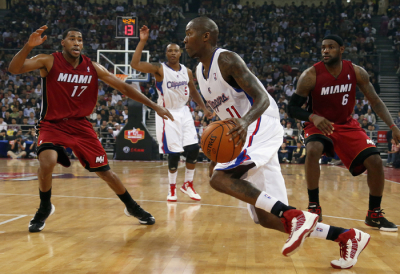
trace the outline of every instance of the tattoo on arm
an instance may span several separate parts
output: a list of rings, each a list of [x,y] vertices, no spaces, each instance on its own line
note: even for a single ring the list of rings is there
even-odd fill
[[[312,90],[314,89],[316,82],[315,68],[311,67],[302,73],[300,77],[297,85],[296,94],[303,97],[307,97]]]
[[[155,67],[160,68],[162,66],[161,63],[155,62],[151,62],[151,66],[152,65]]]

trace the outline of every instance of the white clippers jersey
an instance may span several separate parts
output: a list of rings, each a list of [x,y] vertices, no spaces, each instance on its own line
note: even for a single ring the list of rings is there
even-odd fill
[[[253,103],[253,99],[241,89],[238,89],[231,86],[223,79],[218,64],[218,59],[221,52],[228,51],[223,49],[216,49],[212,58],[207,78],[206,80],[203,73],[203,64],[200,62],[197,67],[196,72],[196,77],[200,87],[200,90],[204,98],[207,102],[220,118],[222,120],[233,117],[240,118],[244,116],[250,109]],[[270,104],[266,111],[262,114],[274,117],[279,119],[279,109],[274,99],[270,96],[268,92],[264,89],[269,98]],[[261,86],[263,86],[261,82],[257,79],[260,83]]]
[[[164,77],[162,82],[156,82],[156,86],[159,97],[158,100],[158,105],[163,106],[169,109],[177,109],[185,106],[189,98],[189,86],[188,88],[189,78],[187,69],[184,65],[180,64],[181,69],[178,71],[174,70],[165,63],[162,63]]]

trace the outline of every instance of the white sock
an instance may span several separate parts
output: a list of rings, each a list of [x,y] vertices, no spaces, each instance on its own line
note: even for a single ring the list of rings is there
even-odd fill
[[[321,239],[326,240],[330,227],[330,225],[325,224],[321,223],[317,223],[315,230],[310,234],[310,238],[317,238]]]
[[[191,170],[192,169],[187,169],[186,167],[185,174],[185,178],[184,182],[191,182],[193,181],[195,169]]]
[[[168,169],[168,172],[169,184],[176,184],[176,180],[178,172],[177,170],[175,173],[171,173]]]
[[[266,192],[262,191],[258,198],[257,199],[255,206],[256,207],[264,210],[268,212],[271,212],[271,210],[273,207],[278,201],[277,199],[267,194]]]

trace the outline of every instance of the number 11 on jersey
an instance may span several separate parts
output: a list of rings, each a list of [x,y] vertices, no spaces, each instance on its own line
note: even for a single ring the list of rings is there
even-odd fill
[[[229,108],[226,108],[226,110],[231,116],[231,117],[235,118],[235,116],[233,114],[231,110],[232,109],[236,115],[237,116],[236,118],[241,118],[240,114],[238,112],[234,106],[233,105]]]

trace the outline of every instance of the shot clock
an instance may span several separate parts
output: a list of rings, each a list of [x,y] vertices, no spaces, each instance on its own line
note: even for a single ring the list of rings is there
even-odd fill
[[[137,21],[137,17],[133,17],[117,16],[116,21],[116,38],[138,38],[139,36]]]

